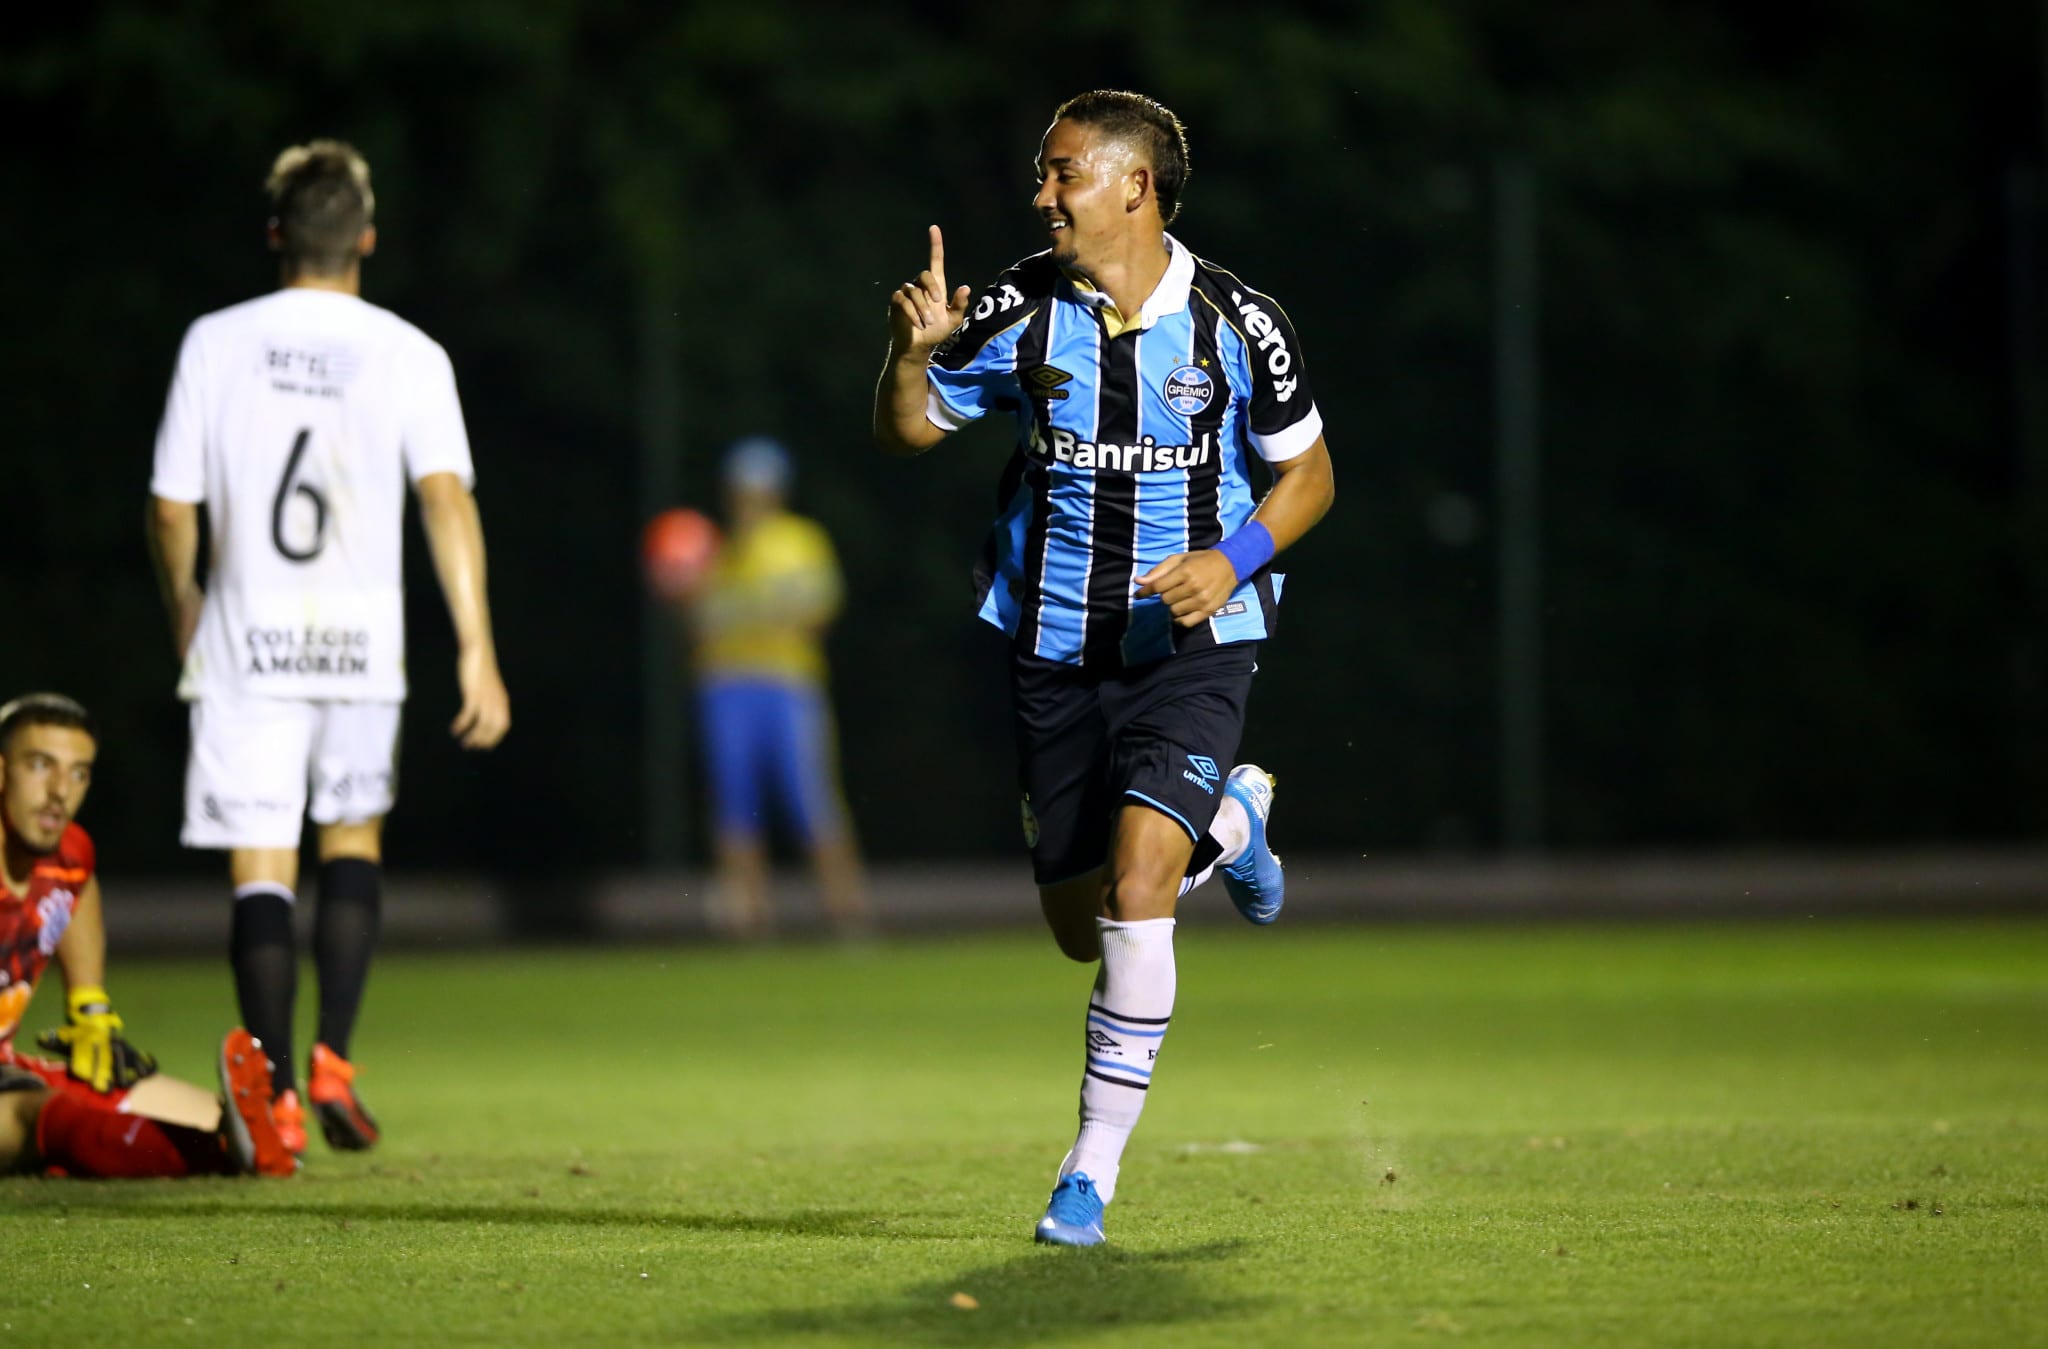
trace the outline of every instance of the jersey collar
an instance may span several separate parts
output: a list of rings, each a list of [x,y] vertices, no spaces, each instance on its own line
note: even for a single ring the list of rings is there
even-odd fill
[[[1063,272],[1075,300],[1098,311],[1111,338],[1131,329],[1148,330],[1164,317],[1182,312],[1187,306],[1194,273],[1194,261],[1191,253],[1169,233],[1164,238],[1169,250],[1169,265],[1152,293],[1143,303],[1135,321],[1125,317],[1107,294],[1072,272]]]

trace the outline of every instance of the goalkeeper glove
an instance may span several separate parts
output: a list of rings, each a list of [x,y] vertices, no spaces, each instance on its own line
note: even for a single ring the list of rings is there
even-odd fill
[[[103,988],[84,987],[70,990],[68,1024],[63,1028],[44,1032],[38,1039],[38,1046],[49,1052],[67,1056],[70,1076],[103,1093],[115,1088],[126,1089],[158,1069],[154,1057],[133,1047],[121,1035],[123,1020],[111,1010],[110,1000]]]

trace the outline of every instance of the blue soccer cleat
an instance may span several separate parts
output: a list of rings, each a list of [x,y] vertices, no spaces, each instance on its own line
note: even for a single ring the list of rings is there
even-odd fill
[[[1103,1217],[1105,1204],[1097,1192],[1093,1180],[1084,1173],[1075,1172],[1060,1178],[1050,1198],[1045,1215],[1036,1226],[1034,1237],[1037,1243],[1079,1247],[1094,1246],[1104,1243]]]
[[[1266,828],[1275,790],[1272,776],[1255,764],[1241,764],[1232,769],[1225,786],[1226,794],[1236,799],[1244,808],[1249,828],[1248,843],[1238,860],[1220,868],[1224,884],[1233,903],[1247,921],[1262,926],[1276,921],[1284,904],[1285,879],[1282,864],[1268,846]]]

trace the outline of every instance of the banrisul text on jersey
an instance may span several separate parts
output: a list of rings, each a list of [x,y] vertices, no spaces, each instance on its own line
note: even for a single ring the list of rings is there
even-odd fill
[[[1034,655],[1070,663],[1137,665],[1193,647],[1270,637],[1276,618],[1279,579],[1264,570],[1246,579],[1208,624],[1175,628],[1162,600],[1137,597],[1135,578],[1172,554],[1212,547],[1243,524],[1255,509],[1250,458],[1282,463],[1310,449],[1322,432],[1297,338],[1279,305],[1167,237],[1171,263],[1137,317],[1113,333],[1099,312],[1103,298],[1040,253],[1017,264],[985,292],[964,327],[932,358],[927,416],[950,431],[995,412],[1009,413],[1017,424],[1016,449],[998,487],[997,516],[977,571],[981,615]]]

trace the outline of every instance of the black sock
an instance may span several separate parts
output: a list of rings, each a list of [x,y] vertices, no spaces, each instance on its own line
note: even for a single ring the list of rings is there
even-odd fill
[[[349,1052],[349,1040],[357,1017],[379,933],[381,900],[381,865],[361,857],[341,857],[321,864],[314,942],[314,953],[319,985],[319,1041],[345,1059]]]
[[[297,960],[292,927],[292,902],[287,891],[279,887],[252,890],[236,896],[231,931],[231,960],[243,1025],[261,1044],[272,1065],[273,1090],[280,1093],[295,1086],[292,1052],[292,1022],[296,991]]]
[[[1206,834],[1195,844],[1191,859],[1184,874],[1190,878],[1199,876],[1219,859],[1224,846],[1211,834]]]

